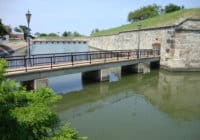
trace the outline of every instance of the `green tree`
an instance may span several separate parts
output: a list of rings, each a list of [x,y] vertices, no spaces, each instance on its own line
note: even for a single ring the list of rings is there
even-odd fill
[[[73,36],[76,37],[80,37],[82,35],[76,31],[74,31]]]
[[[41,33],[37,32],[34,34],[36,37],[40,37]]]
[[[0,38],[3,38],[4,35],[8,34],[8,33],[5,28],[0,18]]]
[[[168,13],[180,10],[184,8],[184,6],[182,6],[182,7],[171,3],[167,5],[166,4],[164,11],[166,12],[164,13]]]
[[[62,36],[64,37],[68,37],[72,36],[72,33],[70,31],[67,31],[63,32]]]
[[[91,33],[92,34],[93,34],[100,31],[97,27],[96,29],[92,30]]]
[[[137,10],[130,12],[129,11],[128,17],[128,21],[133,23],[134,22],[146,19],[151,18],[155,16],[159,15],[161,7],[155,4],[151,5],[145,6]]]
[[[19,26],[14,28],[15,33],[16,32],[25,33],[28,29],[28,27],[24,25],[19,25]]]
[[[5,72],[6,64],[5,60],[0,59],[0,140],[37,140],[41,139],[46,140],[76,140],[80,139],[76,131],[71,129],[69,125],[64,126],[64,127],[57,131],[54,129],[58,129],[58,124],[59,120],[56,114],[52,112],[50,108],[60,97],[60,96],[54,94],[53,91],[47,88],[42,88],[37,90],[31,91],[27,91],[21,86],[15,83],[14,81],[6,79],[3,75]]]
[[[44,37],[49,36],[45,33],[40,33],[39,37]]]
[[[52,37],[56,37],[59,36],[55,33],[49,33],[48,36]]]
[[[15,27],[14,30],[15,32],[19,32],[19,33],[23,32],[19,27]]]
[[[28,36],[28,30],[29,30],[27,26],[23,25],[19,25],[19,26],[14,28],[15,33],[16,32],[23,33],[24,35],[24,39],[26,40]]]

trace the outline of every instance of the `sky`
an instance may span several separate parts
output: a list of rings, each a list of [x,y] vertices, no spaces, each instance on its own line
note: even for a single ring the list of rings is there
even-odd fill
[[[29,9],[32,15],[30,25],[33,34],[36,32],[44,33],[48,33],[52,32],[61,34],[65,31],[77,31],[82,34],[89,35],[93,29],[97,28],[101,30],[122,25],[124,24],[128,24],[127,17],[129,12],[150,4],[154,3],[158,5],[164,6],[170,3],[173,3],[179,5],[184,5],[185,8],[200,8],[200,0],[0,0],[0,17],[5,25],[9,25],[13,28],[19,25],[27,25],[25,15]]]

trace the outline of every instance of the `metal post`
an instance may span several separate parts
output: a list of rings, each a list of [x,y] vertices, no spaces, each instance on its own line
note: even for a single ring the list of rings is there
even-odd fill
[[[72,65],[73,67],[74,63],[73,53],[71,53],[71,58]]]
[[[53,56],[51,56],[51,70],[53,67],[53,63],[52,65],[53,61]]]
[[[89,53],[90,63],[91,65],[91,53]]]
[[[139,60],[140,56],[140,33],[141,25],[139,23],[138,28],[138,44],[137,57]]]

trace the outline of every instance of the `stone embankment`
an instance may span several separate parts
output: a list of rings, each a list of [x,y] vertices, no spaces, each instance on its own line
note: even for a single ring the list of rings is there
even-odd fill
[[[88,42],[88,45],[99,49],[110,50],[121,50],[138,49],[138,45],[140,49],[151,49],[155,48],[155,45],[160,48],[161,55],[160,58],[160,64],[162,68],[173,71],[200,71],[200,19],[187,19],[174,25],[162,27],[153,28],[149,28],[137,30],[133,30],[121,32],[117,34],[102,36],[91,37]]]

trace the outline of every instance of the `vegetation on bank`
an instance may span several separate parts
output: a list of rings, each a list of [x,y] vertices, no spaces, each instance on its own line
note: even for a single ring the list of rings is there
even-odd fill
[[[67,124],[59,130],[59,121],[58,117],[55,113],[51,111],[50,107],[58,100],[62,97],[61,96],[55,95],[52,90],[46,88],[42,88],[37,90],[31,91],[26,91],[25,88],[11,80],[5,78],[3,75],[5,72],[6,64],[5,60],[0,59],[0,139],[3,140],[44,140],[82,140],[87,138],[82,138],[78,136],[78,133]]]
[[[181,20],[183,20],[187,18],[191,18],[198,19],[200,18],[200,8],[195,8],[191,9],[185,9],[169,13],[159,15],[152,18],[147,19],[135,22],[131,24],[123,25],[119,27],[111,28],[112,29],[101,30],[90,35],[93,36],[110,35],[119,33],[119,32],[136,29],[139,28],[136,26],[141,25],[143,29],[144,28],[159,27],[164,26],[173,25],[177,22]]]

